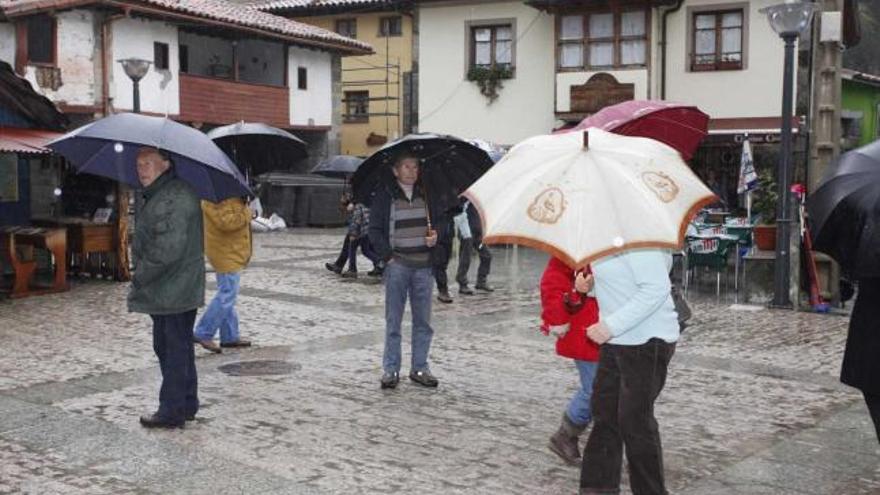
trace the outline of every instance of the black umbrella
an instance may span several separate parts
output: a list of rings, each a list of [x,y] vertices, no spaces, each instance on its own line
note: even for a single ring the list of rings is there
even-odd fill
[[[880,277],[880,139],[870,144],[844,154],[831,166],[822,182],[807,202],[815,250],[826,253],[835,259],[846,273],[855,278]]]
[[[420,181],[424,188],[429,201],[442,211],[457,207],[459,203],[458,195],[465,190],[491,167],[493,163],[487,152],[472,144],[453,136],[428,133],[407,135],[382,147],[362,163],[352,179],[355,201],[369,204],[371,195],[379,184],[392,184],[395,180],[391,169],[395,160],[403,154],[411,154],[420,159]]]
[[[310,173],[333,177],[345,177],[354,173],[365,159],[349,155],[335,155],[321,160],[317,166]]]
[[[210,130],[207,135],[211,139],[233,159],[243,172],[250,176],[276,170],[289,170],[292,164],[308,156],[307,143],[289,132],[261,123],[253,123],[239,122]]]
[[[126,113],[106,117],[81,127],[49,143],[48,147],[68,159],[78,171],[107,177],[130,185],[136,188],[141,187],[136,168],[136,158],[139,149],[144,146],[153,147],[168,153],[174,165],[175,174],[190,185],[199,197],[216,202],[229,197],[251,195],[244,178],[227,155],[200,131],[165,118]]]

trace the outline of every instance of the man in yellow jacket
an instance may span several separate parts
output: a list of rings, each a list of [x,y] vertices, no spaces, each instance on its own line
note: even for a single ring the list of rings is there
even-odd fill
[[[212,352],[221,353],[221,347],[246,347],[252,345],[249,341],[239,338],[239,321],[235,305],[240,286],[240,273],[249,262],[252,252],[252,242],[250,226],[251,212],[243,198],[233,197],[217,203],[202,201],[201,205],[203,214],[205,253],[216,273],[218,291],[195,327],[194,338],[202,347]],[[213,339],[219,328],[220,335],[220,346],[216,344]]]

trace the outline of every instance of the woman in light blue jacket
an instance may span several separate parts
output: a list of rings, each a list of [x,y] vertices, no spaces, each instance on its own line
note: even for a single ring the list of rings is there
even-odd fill
[[[657,422],[654,416],[654,403],[664,386],[668,365],[679,337],[679,326],[672,298],[669,274],[673,259],[668,251],[657,249],[640,249],[627,251],[600,259],[592,264],[596,296],[600,311],[600,321],[587,329],[587,336],[600,345],[600,358],[592,396],[594,425],[584,452],[580,482],[581,494],[618,493],[624,447],[627,456],[631,487],[634,494],[666,494],[660,437]]]

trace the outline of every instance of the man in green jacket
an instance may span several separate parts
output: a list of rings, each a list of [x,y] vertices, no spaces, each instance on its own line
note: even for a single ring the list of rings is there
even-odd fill
[[[205,279],[202,214],[199,200],[189,186],[175,176],[169,160],[159,150],[146,147],[139,150],[137,158],[137,173],[143,189],[144,204],[137,218],[132,253],[135,268],[128,297],[128,308],[130,312],[149,314],[153,322],[153,348],[159,360],[162,377],[158,411],[140,417],[140,423],[147,428],[182,428],[185,421],[194,419],[199,407],[192,335],[197,308],[204,305]]]

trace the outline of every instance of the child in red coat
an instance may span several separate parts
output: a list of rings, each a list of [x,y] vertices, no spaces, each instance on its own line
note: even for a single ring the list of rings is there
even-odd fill
[[[580,465],[580,454],[577,440],[592,419],[590,403],[593,382],[598,364],[599,347],[586,336],[586,328],[598,321],[599,315],[596,299],[587,295],[592,288],[593,280],[589,267],[583,270],[574,271],[560,260],[554,257],[549,260],[541,279],[542,323],[542,333],[557,335],[556,350],[558,355],[574,359],[579,373],[581,385],[570,401],[564,414],[560,428],[550,438],[549,448],[569,464]]]

